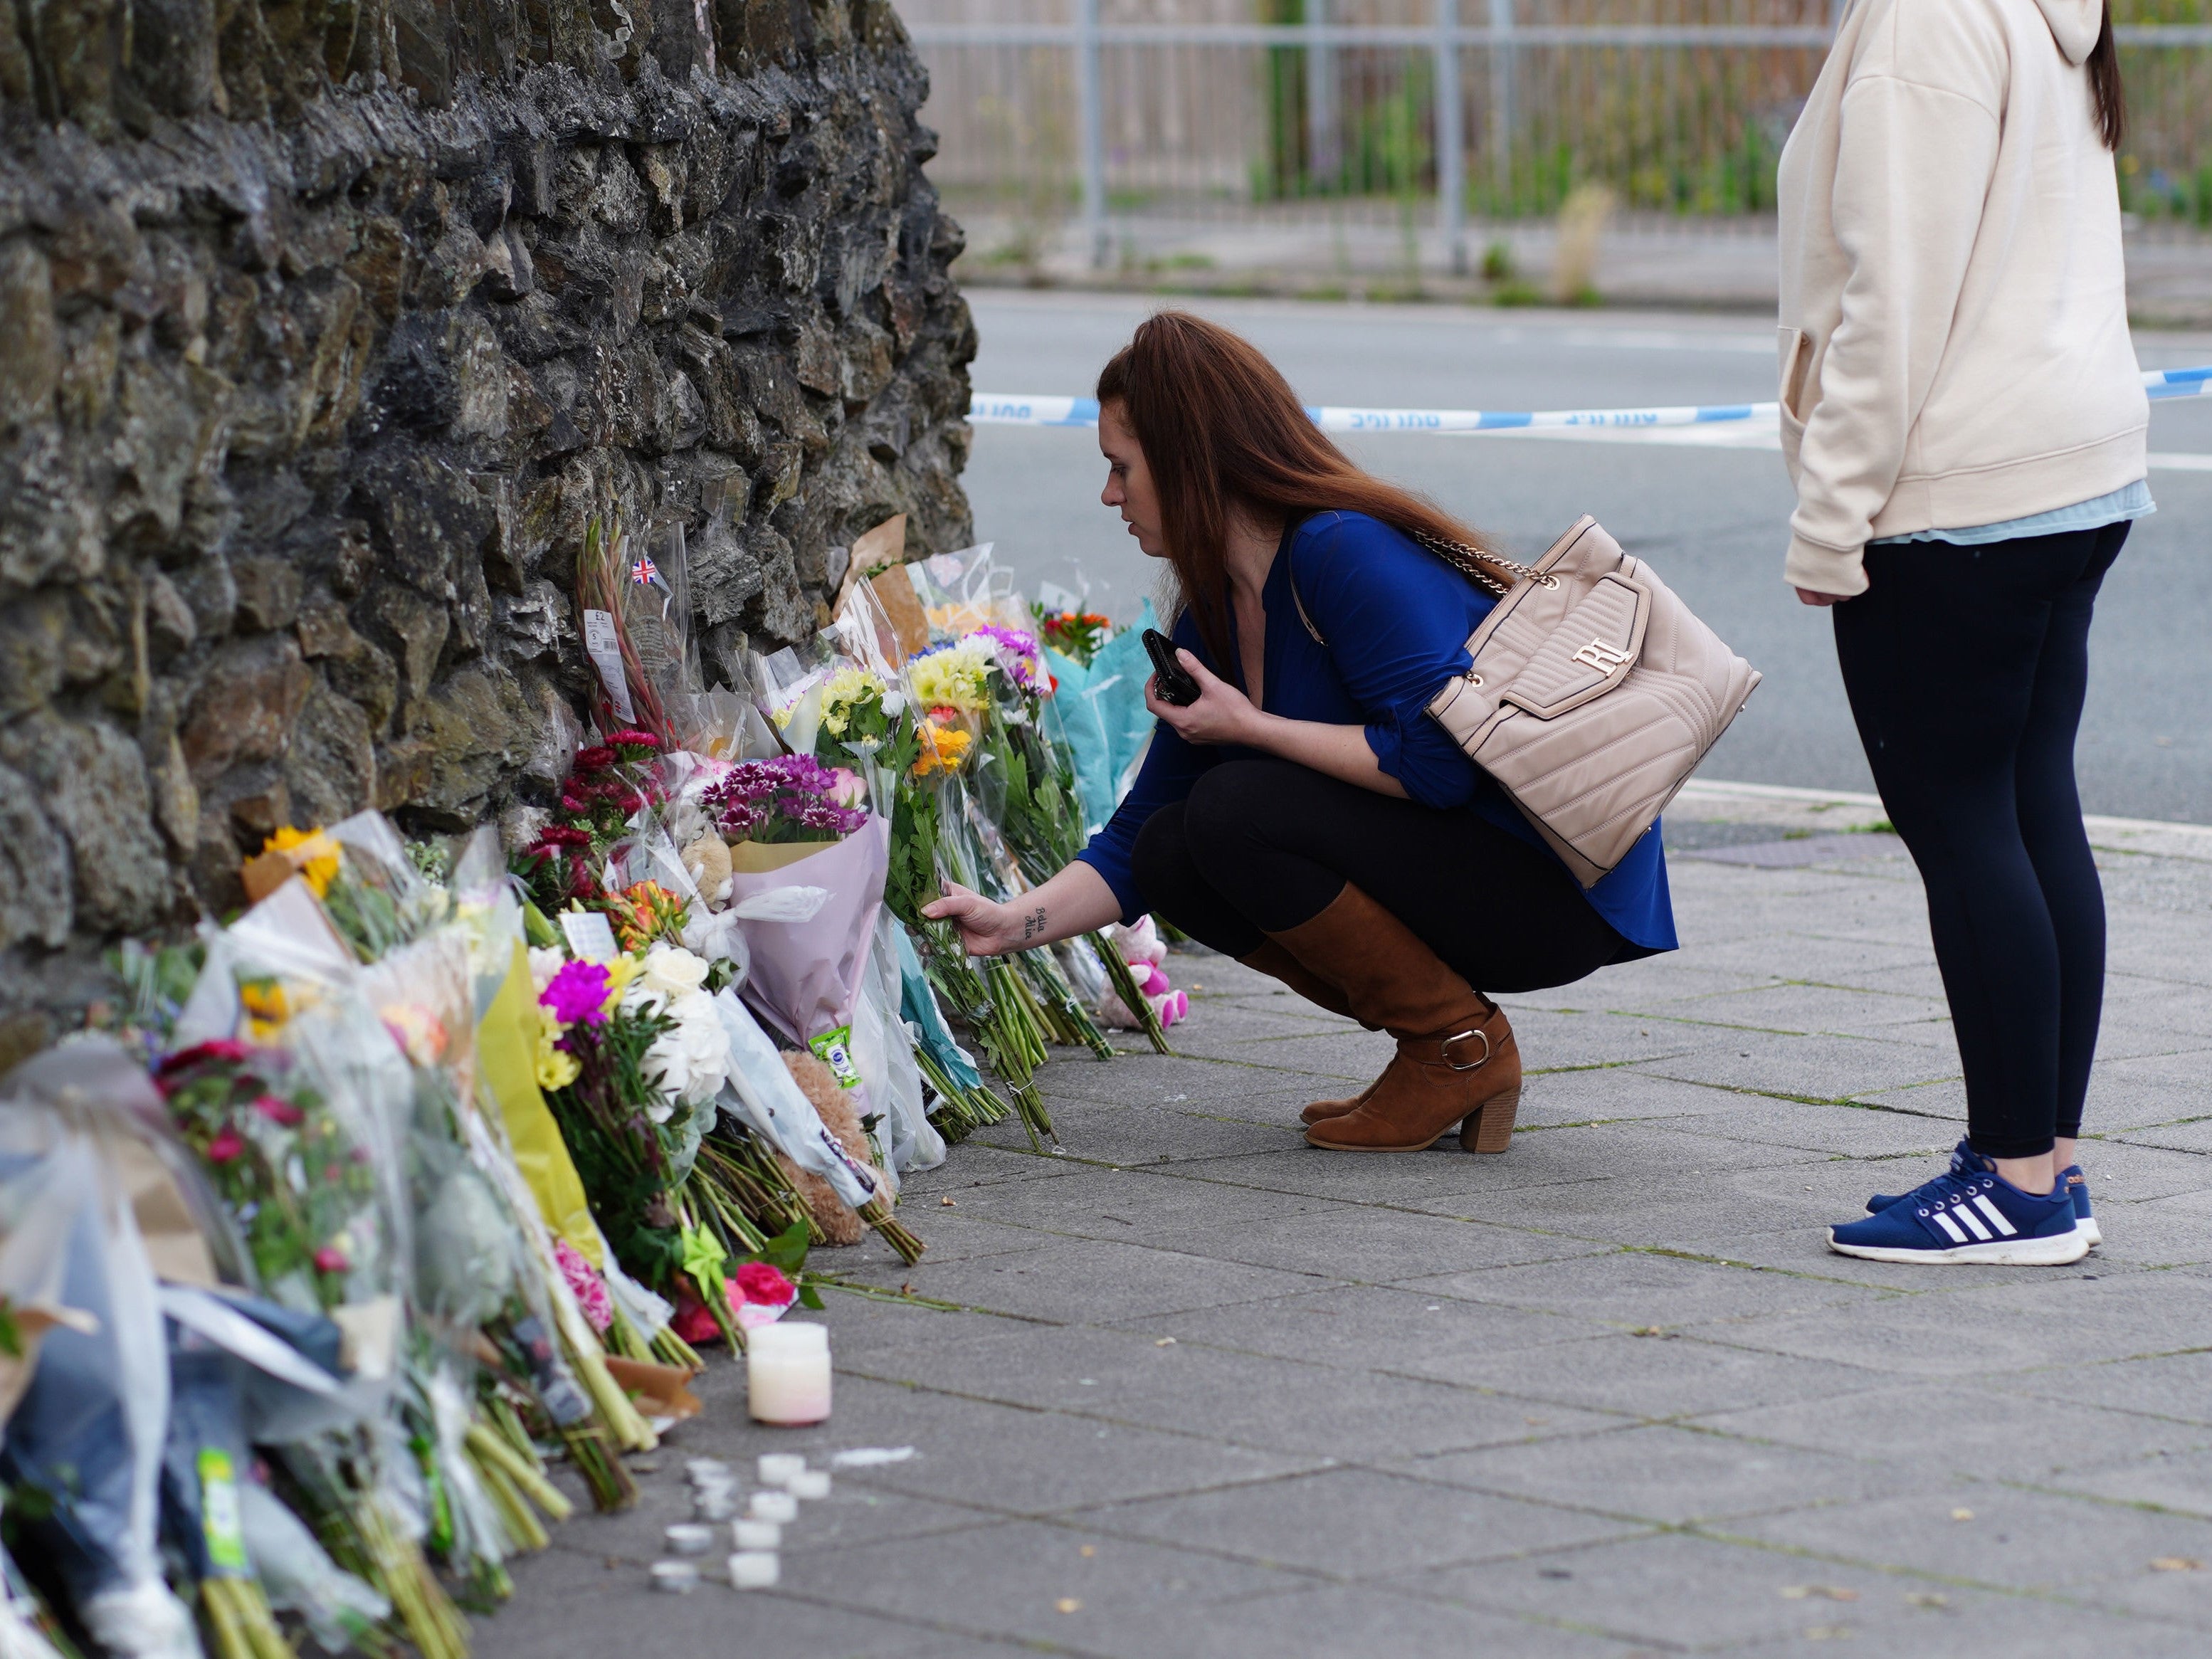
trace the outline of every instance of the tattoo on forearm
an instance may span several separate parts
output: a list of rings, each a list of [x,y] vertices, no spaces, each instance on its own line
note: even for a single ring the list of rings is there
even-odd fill
[[[1045,908],[1039,906],[1033,913],[1024,917],[1022,937],[1025,944],[1030,941],[1042,933],[1046,926],[1047,914]]]

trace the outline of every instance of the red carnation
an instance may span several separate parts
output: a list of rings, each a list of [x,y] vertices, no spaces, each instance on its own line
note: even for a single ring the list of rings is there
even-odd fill
[[[286,1127],[296,1127],[304,1121],[305,1114],[299,1106],[277,1096],[264,1093],[251,1102],[252,1108],[271,1121]]]
[[[787,1305],[796,1298],[796,1290],[786,1275],[773,1265],[762,1261],[741,1264],[733,1276],[736,1287],[745,1302],[771,1306]]]
[[[204,1061],[242,1062],[251,1058],[254,1052],[251,1045],[230,1039],[214,1039],[169,1055],[161,1063],[161,1071],[165,1074]]]

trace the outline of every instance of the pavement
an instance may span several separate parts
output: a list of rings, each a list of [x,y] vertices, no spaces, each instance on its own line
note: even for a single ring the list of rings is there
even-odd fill
[[[1593,513],[1766,676],[1761,688],[1706,764],[1712,775],[1792,787],[1872,788],[1841,686],[1826,615],[1800,605],[1780,579],[1792,497],[1773,433],[1744,425],[1649,431],[1605,429],[1565,438],[1384,433],[1346,441],[1361,464],[1428,494],[1525,558],[1539,553],[1583,511]],[[1449,306],[1323,304],[1217,298],[1182,301],[1245,334],[1273,358],[1307,403],[1401,408],[1591,409],[1771,399],[1778,372],[1771,319],[1644,313],[1504,312]],[[2095,812],[2212,823],[2212,680],[2203,645],[2212,589],[2203,526],[2212,523],[2212,396],[2154,404],[2149,481],[2160,512],[2139,522],[2100,599],[2080,755],[2085,804]],[[1104,470],[1091,431],[977,426],[963,481],[977,529],[1032,598],[1049,581],[1126,621],[1134,617],[1157,573],[1097,500]],[[981,343],[971,380],[985,393],[1082,393],[1158,300],[1138,295],[969,291]],[[2212,364],[2212,333],[2136,332],[2136,350],[2146,368]]]
[[[1040,1073],[1060,1145],[1038,1149],[1011,1124],[981,1133],[908,1182],[902,1214],[930,1249],[910,1269],[873,1243],[817,1257],[856,1287],[829,1297],[836,1411],[819,1429],[769,1431],[744,1419],[741,1366],[718,1358],[698,1385],[708,1408],[641,1466],[639,1509],[560,1527],[552,1549],[515,1565],[516,1601],[477,1629],[482,1659],[648,1650],[775,1659],[1055,1653],[1114,1658],[1850,1653],[2118,1658],[2205,1653],[2212,1625],[2212,831],[2102,819],[2092,824],[2112,909],[2112,975],[2083,1154],[2108,1243],[2068,1268],[1892,1267],[1829,1254],[1823,1227],[1942,1168],[1964,1107],[1916,874],[1867,797],[1694,781],[1667,819],[1683,950],[1508,1003],[1531,1074],[1510,1152],[1360,1157],[1306,1148],[1297,1109],[1371,1076],[1387,1044],[1218,956],[1171,957],[1194,1003],[1172,1056],[1059,1057]],[[780,1589],[657,1596],[646,1586],[665,1525],[687,1518],[683,1459],[911,1446],[907,1460],[846,1474],[788,1529]]]
[[[967,233],[969,251],[956,270],[963,288],[989,284],[1154,292],[1523,304],[1553,296],[1559,235],[1553,222],[1475,222],[1464,234],[1469,272],[1456,273],[1426,204],[1409,233],[1387,203],[1358,203],[1335,209],[1117,214],[1109,221],[1108,262],[1098,266],[1079,221],[1041,226],[954,194],[951,204]],[[1771,218],[1693,220],[1658,214],[1620,215],[1599,245],[1590,282],[1595,301],[1607,306],[1772,313],[1778,298],[1777,232]],[[2130,313],[2141,326],[2212,326],[2212,238],[2182,226],[2130,223],[2124,234]],[[1510,274],[1486,280],[1480,269],[1501,250]]]

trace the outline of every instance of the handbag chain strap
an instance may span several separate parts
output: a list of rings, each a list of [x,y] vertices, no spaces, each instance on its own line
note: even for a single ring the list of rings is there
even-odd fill
[[[1559,586],[1558,577],[1495,553],[1486,553],[1464,543],[1447,540],[1420,531],[1414,535],[1419,544],[1498,598],[1502,599],[1510,589],[1498,580],[1499,569],[1510,574],[1516,581],[1529,581],[1553,589]]]

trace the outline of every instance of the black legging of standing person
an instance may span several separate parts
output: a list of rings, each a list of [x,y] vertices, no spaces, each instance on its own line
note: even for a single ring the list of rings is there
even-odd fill
[[[1521,992],[1567,984],[1627,955],[1642,955],[1594,910],[1565,867],[1537,848],[1466,809],[1437,809],[1343,782],[1287,761],[1259,758],[1227,760],[1201,775],[1185,801],[1163,806],[1145,823],[1133,846],[1133,873],[1152,907],[1197,941],[1239,958],[1259,949],[1266,934],[1284,933],[1319,915],[1350,882],[1403,921],[1437,956],[1480,992]]]
[[[1934,946],[1949,1003],[1966,1080],[1970,1144],[1986,1158],[2034,1158],[2079,1130],[2100,1016],[2106,948],[2104,897],[2081,814],[2073,751],[2087,685],[2087,637],[2098,590],[2131,527],[2124,522],[2097,529],[1964,547],[1939,542],[1869,546],[1864,556],[1869,590],[1833,608],[1838,659],[1852,709],[1883,804],[1924,879]]]

